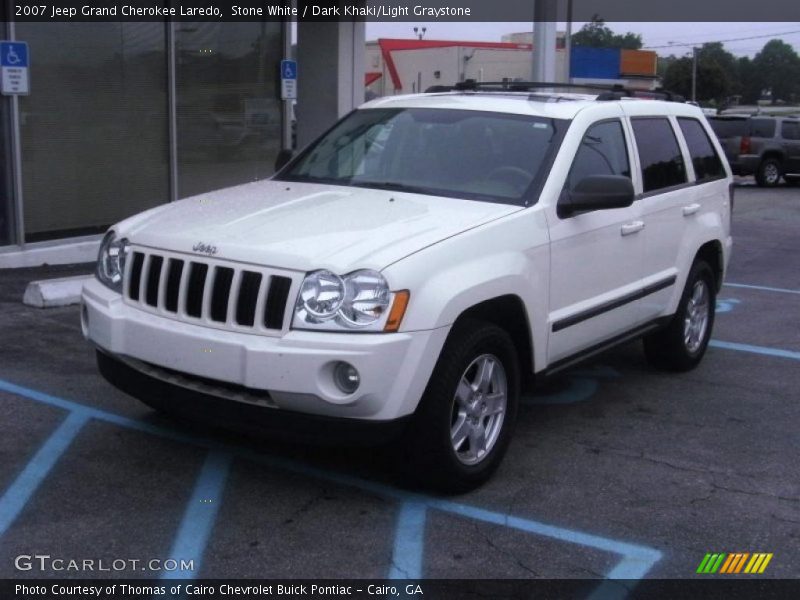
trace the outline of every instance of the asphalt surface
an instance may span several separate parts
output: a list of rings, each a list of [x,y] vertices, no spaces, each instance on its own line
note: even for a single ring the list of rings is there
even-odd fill
[[[25,284],[32,279],[85,272],[87,266],[0,271],[0,508],[0,577],[158,577],[137,567],[113,572],[16,571],[13,559],[22,554],[46,554],[67,559],[195,558],[193,577],[375,577],[480,578],[603,577],[617,567],[625,577],[692,578],[706,552],[769,552],[775,555],[762,577],[797,578],[800,555],[800,473],[797,460],[800,396],[800,192],[795,188],[764,190],[745,185],[736,190],[734,255],[727,282],[774,289],[724,286],[713,338],[718,341],[697,370],[680,376],[657,372],[646,365],[638,342],[616,349],[543,385],[536,396],[524,400],[514,440],[503,464],[490,483],[468,494],[441,499],[400,485],[388,451],[281,445],[177,423],[161,417],[104,382],[96,371],[93,351],[81,337],[77,307],[41,310],[21,305]]]

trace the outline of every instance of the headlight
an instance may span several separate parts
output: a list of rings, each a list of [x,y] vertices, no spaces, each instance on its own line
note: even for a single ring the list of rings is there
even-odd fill
[[[329,271],[323,270],[309,273],[302,283],[295,308],[293,327],[297,329],[310,329],[340,331],[354,330],[375,331],[383,331],[386,326],[390,308],[397,294],[390,292],[388,284],[383,276],[379,272],[371,270],[359,270],[341,277]],[[404,295],[404,301],[407,301],[407,292],[399,292]]]
[[[128,239],[118,239],[113,229],[106,234],[101,244],[97,262],[96,275],[99,281],[111,289],[118,292],[122,293],[123,279],[128,248]]]
[[[306,313],[311,322],[321,322],[334,318],[342,305],[345,297],[345,285],[342,279],[330,271],[321,270],[311,273],[304,280],[300,290],[298,304]]]

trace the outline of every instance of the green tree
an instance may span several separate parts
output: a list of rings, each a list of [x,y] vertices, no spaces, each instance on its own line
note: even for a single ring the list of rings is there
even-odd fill
[[[724,102],[729,95],[731,88],[731,77],[714,59],[703,60],[699,54],[697,67],[696,90],[696,99],[700,102],[713,102],[718,105]],[[663,86],[667,89],[682,95],[688,99],[691,98],[693,59],[689,57],[674,59],[667,67],[663,79]]]
[[[792,97],[800,92],[800,58],[792,46],[779,39],[773,39],[766,43],[762,49],[754,58],[752,63],[756,71],[763,80],[764,87],[769,88],[773,105],[779,100],[790,101]]]
[[[745,104],[756,104],[760,98],[765,85],[763,76],[755,65],[750,57],[745,56],[738,59],[736,65],[736,71],[738,84],[736,93],[742,94],[741,102]]]
[[[721,42],[710,42],[697,49],[697,101],[712,102],[719,106],[726,103],[730,95],[741,93],[736,57],[725,49]],[[666,88],[690,98],[692,83],[692,58],[677,58],[671,56],[661,60],[661,69],[659,73]]]
[[[610,28],[605,25],[605,21],[595,15],[590,23],[586,23],[579,31],[572,36],[572,45],[577,46],[584,46],[602,48],[641,49],[643,43],[640,34],[636,34],[629,32],[622,34],[616,34]]]

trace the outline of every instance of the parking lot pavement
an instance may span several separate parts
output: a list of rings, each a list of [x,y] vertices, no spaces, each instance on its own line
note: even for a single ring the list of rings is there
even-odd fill
[[[443,498],[399,486],[389,450],[338,449],[283,445],[185,425],[164,419],[107,385],[95,371],[93,352],[81,338],[77,307],[43,310],[22,306],[21,299],[27,280],[86,271],[85,267],[0,272],[0,494],[0,577],[84,576],[153,577],[153,572],[68,573],[14,570],[15,556],[40,553],[65,558],[194,559],[190,577],[382,577],[501,578],[692,577],[706,552],[769,552],[775,554],[763,577],[796,578],[800,548],[800,479],[797,464],[797,428],[800,421],[800,192],[790,188],[766,190],[743,186],[736,190],[735,245],[728,281],[721,294],[713,346],[697,371],[681,375],[658,373],[646,365],[638,344],[627,345],[542,384],[536,395],[524,399],[516,434],[502,468],[485,487],[463,496]]]

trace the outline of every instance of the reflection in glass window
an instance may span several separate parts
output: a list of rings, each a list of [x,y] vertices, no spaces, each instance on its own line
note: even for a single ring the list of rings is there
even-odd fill
[[[589,128],[584,136],[570,171],[567,182],[567,189],[572,190],[584,178],[597,175],[620,175],[630,178],[630,168],[625,139],[621,123],[617,121],[608,121],[596,124]]]
[[[722,163],[701,123],[695,119],[689,118],[679,118],[678,121],[690,153],[697,181],[719,178],[725,175]]]
[[[17,22],[17,37],[28,42],[33,59],[31,95],[20,97],[20,124],[26,241],[33,242],[63,237],[102,233],[110,224],[169,200],[166,31],[163,23],[104,22],[100,23],[64,22],[43,23]]]
[[[276,90],[276,75],[282,54],[282,24],[278,22],[234,22],[220,23],[183,21],[175,24],[176,79],[177,105],[178,195],[184,197],[265,178],[272,174],[275,159],[281,147],[282,105]]]
[[[7,130],[8,119],[7,114],[9,103],[4,102],[0,104],[0,140],[4,140],[0,145],[0,247],[11,243],[14,236],[13,231],[14,225],[12,217],[13,213],[12,207],[13,197],[11,170],[11,149],[10,136]]]
[[[682,155],[678,143],[671,125],[666,118],[634,118],[632,123],[642,170],[643,182],[643,192],[649,192],[681,184],[687,182],[687,175]]]

